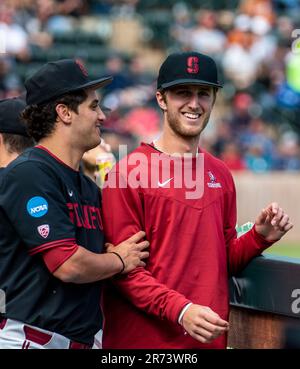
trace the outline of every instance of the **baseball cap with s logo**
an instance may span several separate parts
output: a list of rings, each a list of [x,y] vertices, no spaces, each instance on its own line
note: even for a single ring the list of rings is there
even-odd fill
[[[212,57],[192,51],[190,52],[174,53],[169,55],[160,67],[157,83],[157,90],[163,90],[178,85],[190,84],[214,86],[219,88],[223,86],[218,79],[218,73],[216,64]]]

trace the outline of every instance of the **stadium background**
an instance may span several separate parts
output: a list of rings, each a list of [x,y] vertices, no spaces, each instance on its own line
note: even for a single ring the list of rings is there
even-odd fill
[[[91,75],[114,75],[114,82],[103,91],[103,104],[112,110],[105,127],[104,137],[117,157],[119,144],[127,144],[130,152],[142,140],[149,141],[158,135],[162,118],[155,101],[155,78],[159,65],[169,52],[192,49],[212,55],[218,64],[224,86],[218,97],[217,105],[201,141],[203,147],[225,161],[234,174],[237,186],[239,224],[252,219],[263,205],[272,200],[277,199],[292,217],[295,226],[286,239],[272,248],[270,252],[300,257],[299,201],[300,177],[300,2],[296,0],[197,0],[182,1],[168,0],[125,0],[121,1],[105,0],[0,0],[0,98],[15,96],[23,92],[23,81],[41,65],[48,61],[64,58],[80,58],[84,60]]]

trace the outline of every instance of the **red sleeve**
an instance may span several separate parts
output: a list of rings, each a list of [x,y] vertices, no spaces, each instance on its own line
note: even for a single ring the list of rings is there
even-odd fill
[[[229,274],[234,275],[241,271],[251,260],[253,258],[259,255],[267,248],[271,246],[274,242],[269,242],[256,232],[255,226],[248,232],[237,239],[236,226],[237,217],[236,200],[236,195],[235,186],[232,178],[231,177],[232,185],[231,190],[225,195],[224,218],[224,233],[228,255]]]
[[[51,273],[53,273],[67,260],[77,251],[78,247],[78,245],[74,243],[73,245],[69,245],[54,247],[46,250],[42,252],[42,256],[45,263],[48,269]]]
[[[180,313],[184,306],[190,301],[179,293],[158,282],[147,269],[139,267],[128,274],[115,279],[115,283],[121,291],[135,306],[149,314],[152,314],[162,319],[167,319],[177,324]],[[143,204],[141,196],[138,189],[133,189],[128,186],[127,188],[105,188],[102,193],[103,199],[103,208],[104,230],[108,241],[116,245],[141,230],[145,230],[143,219]],[[150,246],[150,256],[151,254],[151,244]]]

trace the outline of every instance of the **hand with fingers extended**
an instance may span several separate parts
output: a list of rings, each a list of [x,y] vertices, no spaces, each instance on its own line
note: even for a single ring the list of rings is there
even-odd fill
[[[229,330],[229,323],[226,321],[220,318],[220,316],[211,309],[209,307],[195,304],[192,304],[186,311],[183,316],[181,323],[187,333],[192,337],[198,341],[202,343],[209,343]]]
[[[278,241],[286,233],[290,230],[293,226],[288,215],[284,211],[275,201],[267,207],[261,211],[257,218],[255,222],[255,227],[256,231],[268,241]]]
[[[125,274],[140,266],[144,267],[146,265],[143,260],[149,257],[149,252],[144,250],[149,247],[149,241],[141,241],[145,236],[145,232],[140,231],[135,234],[126,240],[115,246],[109,243],[105,244],[107,252],[115,253],[120,259],[123,263],[123,269],[120,274]]]

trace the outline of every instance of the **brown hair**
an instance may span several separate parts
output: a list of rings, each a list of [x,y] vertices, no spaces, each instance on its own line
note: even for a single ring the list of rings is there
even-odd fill
[[[78,106],[84,102],[87,98],[87,93],[83,90],[78,90],[78,91],[67,93],[60,97],[42,104],[36,105],[31,105],[25,108],[22,114],[22,118],[25,122],[27,126],[27,130],[30,136],[32,136],[37,142],[44,138],[48,136],[54,131],[56,123],[57,117],[56,106],[59,104],[64,104],[69,107],[73,111],[78,113]]]
[[[6,133],[2,133],[3,141],[4,144],[9,154],[17,153],[20,154],[25,150],[30,147],[34,146],[35,142],[34,142],[33,138],[15,134]]]

